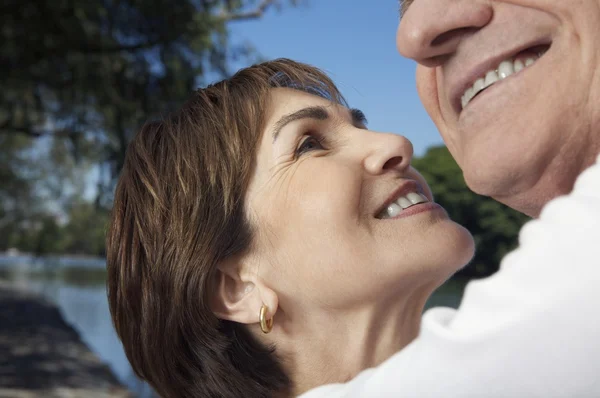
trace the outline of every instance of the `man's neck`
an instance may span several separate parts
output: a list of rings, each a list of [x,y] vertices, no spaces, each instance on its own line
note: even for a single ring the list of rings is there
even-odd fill
[[[550,164],[547,169],[536,182],[536,183],[527,190],[505,196],[493,195],[494,199],[516,210],[533,218],[537,218],[546,204],[554,198],[570,193],[578,176],[586,169],[595,163],[598,153],[591,149],[584,154],[577,156],[569,157],[569,161],[557,162]]]

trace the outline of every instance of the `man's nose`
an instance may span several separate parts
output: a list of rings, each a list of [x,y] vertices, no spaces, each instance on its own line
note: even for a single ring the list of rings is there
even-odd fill
[[[396,40],[397,48],[401,55],[413,59],[419,63],[429,67],[440,65],[445,57],[455,52],[461,41],[467,36],[480,29],[489,23],[493,15],[493,8],[489,1],[481,0],[414,0],[403,16],[398,27]]]
[[[402,173],[406,172],[410,166],[413,154],[413,147],[411,142],[405,136],[389,133],[381,133],[371,132],[368,139],[366,156],[364,158],[364,167],[369,174],[377,175],[392,171],[396,171]]]

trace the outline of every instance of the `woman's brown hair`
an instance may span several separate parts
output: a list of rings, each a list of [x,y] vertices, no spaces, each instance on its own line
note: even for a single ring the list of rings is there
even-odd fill
[[[330,79],[316,68],[289,60],[280,59],[243,69],[230,78],[195,92],[182,109],[158,121],[147,123],[129,144],[123,169],[116,189],[113,209],[107,238],[108,298],[113,321],[130,363],[138,376],[148,381],[162,397],[267,397],[289,393],[292,383],[277,358],[274,347],[266,347],[256,340],[244,325],[217,319],[210,308],[211,290],[218,266],[223,260],[247,250],[252,242],[252,228],[245,216],[244,199],[269,103],[270,90],[275,87],[287,87],[309,92],[343,104],[344,100]]]

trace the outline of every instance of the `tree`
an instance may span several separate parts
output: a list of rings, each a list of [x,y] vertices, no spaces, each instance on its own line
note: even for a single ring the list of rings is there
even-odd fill
[[[179,106],[195,88],[214,78],[229,75],[229,62],[239,57],[250,57],[254,54],[248,46],[232,46],[227,35],[227,25],[232,22],[260,18],[269,7],[281,6],[283,1],[294,6],[299,0],[34,0],[4,0],[0,6],[0,132],[0,172],[2,179],[0,190],[0,230],[8,228],[13,232],[40,214],[31,212],[24,214],[11,212],[12,203],[20,203],[25,209],[37,207],[45,201],[39,198],[41,192],[60,196],[52,199],[65,206],[74,197],[63,197],[72,185],[78,186],[92,164],[99,170],[96,204],[98,208],[110,208],[114,183],[122,167],[128,142],[136,130],[147,120],[161,115]],[[46,161],[36,170],[31,161],[44,152]],[[23,153],[30,157],[29,171],[23,172]]]
[[[68,222],[63,228],[64,246],[61,251],[72,254],[89,254],[99,256],[105,255],[105,242],[106,230],[108,222],[108,212],[104,209],[98,209],[91,203],[83,201],[78,201],[70,206],[68,214]]]
[[[24,226],[22,222],[28,215],[37,216],[41,213],[40,204],[36,199],[33,184],[38,181],[40,177],[37,168],[31,164],[30,157],[31,138],[26,136],[8,135],[0,135],[0,179],[1,183],[0,194],[0,240],[0,250],[5,250],[13,246],[17,246],[22,240]]]
[[[106,177],[99,187],[101,192],[110,191],[111,183],[120,170],[127,144],[132,134],[146,120],[177,107],[195,87],[206,82],[202,79],[210,72],[228,75],[228,62],[235,57],[248,55],[248,47],[230,47],[225,26],[228,22],[261,17],[267,7],[278,4],[276,0],[250,1],[232,0],[94,0],[79,2],[71,0],[36,1],[6,0],[0,7],[0,39],[3,43],[0,54],[0,134],[22,134],[34,137],[46,136],[68,141],[74,157],[91,157],[103,165]]]
[[[425,177],[432,189],[436,201],[445,208],[452,219],[464,226],[473,234],[476,245],[476,254],[470,265],[462,270],[459,275],[479,277],[489,275],[496,271],[503,256],[516,246],[519,230],[528,217],[490,198],[478,195],[469,190],[464,180],[462,172],[446,148],[442,146],[430,148],[423,157],[413,159],[413,164]]]

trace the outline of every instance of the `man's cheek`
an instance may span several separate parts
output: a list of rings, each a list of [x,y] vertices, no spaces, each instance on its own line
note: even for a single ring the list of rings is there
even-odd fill
[[[438,86],[436,76],[436,72],[435,68],[430,68],[418,65],[416,71],[416,85],[418,94],[427,112],[432,119],[437,124],[440,119],[440,114],[441,112]]]

